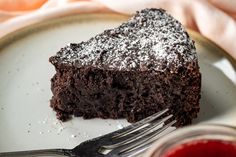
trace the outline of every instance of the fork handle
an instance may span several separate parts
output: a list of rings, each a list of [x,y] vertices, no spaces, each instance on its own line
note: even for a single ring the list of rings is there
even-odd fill
[[[62,156],[66,157],[64,156],[70,157],[74,156],[72,152],[72,150],[68,149],[46,149],[44,150],[34,150],[26,151],[10,152],[6,152],[0,153],[0,157],[27,157],[44,156]]]

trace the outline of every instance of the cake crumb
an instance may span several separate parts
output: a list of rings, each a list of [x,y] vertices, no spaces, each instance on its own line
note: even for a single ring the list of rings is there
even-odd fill
[[[41,134],[41,135],[45,133],[40,131],[39,134]]]

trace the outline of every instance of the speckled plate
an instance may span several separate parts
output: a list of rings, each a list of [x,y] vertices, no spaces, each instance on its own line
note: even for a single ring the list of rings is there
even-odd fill
[[[71,148],[83,141],[118,129],[128,124],[125,120],[103,120],[99,119],[85,120],[81,118],[77,118],[65,123],[60,122],[55,118],[55,114],[49,106],[49,101],[52,95],[50,89],[50,79],[55,72],[53,66],[48,62],[48,58],[53,55],[62,47],[71,42],[78,42],[86,40],[107,28],[111,28],[117,26],[128,18],[120,15],[102,14],[91,14],[89,15],[82,15],[70,16],[42,22],[38,24],[27,27],[12,33],[0,39],[0,151],[9,151],[33,149],[54,148]],[[225,52],[206,39],[194,32],[189,30],[189,33],[196,42],[202,75],[202,88],[201,111],[198,118],[194,123],[205,122],[211,122],[236,125],[236,82],[235,61],[224,55]]]

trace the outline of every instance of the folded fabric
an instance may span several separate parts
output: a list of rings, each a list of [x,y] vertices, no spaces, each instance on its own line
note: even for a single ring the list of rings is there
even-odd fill
[[[0,38],[10,32],[33,23],[43,20],[53,18],[59,16],[77,13],[104,12],[115,12],[129,15],[140,9],[153,7],[158,8],[162,8],[166,10],[187,27],[197,31],[214,42],[225,50],[236,60],[236,46],[235,42],[236,36],[236,0],[93,0],[89,1],[87,0],[83,1],[79,0],[37,0],[33,1],[27,0],[0,0]]]

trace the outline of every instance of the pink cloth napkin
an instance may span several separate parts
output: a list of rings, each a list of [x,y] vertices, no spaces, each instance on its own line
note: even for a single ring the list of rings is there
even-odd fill
[[[158,8],[162,8],[166,10],[183,24],[188,27],[197,31],[214,42],[225,50],[236,60],[236,0],[89,0],[41,0],[37,0],[41,3],[26,7],[19,7],[17,11],[17,6],[9,6],[17,0],[0,0],[0,37],[1,37],[15,30],[33,23],[43,20],[65,15],[77,13],[106,12],[116,12],[129,15],[135,13],[135,11],[145,8],[149,8],[153,7]],[[25,2],[31,0],[18,0]]]

